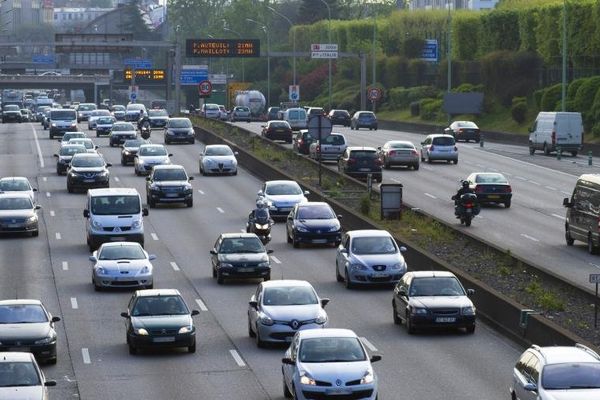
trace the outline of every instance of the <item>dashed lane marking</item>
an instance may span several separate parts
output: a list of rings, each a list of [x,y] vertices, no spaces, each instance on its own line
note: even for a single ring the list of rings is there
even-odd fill
[[[199,189],[198,188],[198,192],[202,195],[206,194],[205,193],[205,192]]]
[[[217,206],[217,210],[221,213],[225,213],[225,212],[222,208],[218,207]]]
[[[67,271],[69,268],[69,266],[67,261],[63,261],[62,264],[62,270]]]
[[[156,233],[151,233],[151,236],[153,240],[158,241],[159,239]]]
[[[41,149],[39,143],[38,139],[37,134],[33,125],[32,123],[30,126],[32,130],[36,147],[37,152],[40,166],[42,168],[46,167],[45,166],[43,158]]]
[[[433,195],[428,193],[424,193],[424,195],[433,199],[437,199],[437,197]]]
[[[76,298],[75,297],[71,297],[70,299],[72,308],[74,309],[78,309],[78,303]]]
[[[119,178],[115,176],[114,178],[115,182],[119,182],[121,180]]]
[[[231,355],[232,356],[239,367],[243,367],[246,365],[242,358],[236,350],[231,349],[229,351]]]
[[[270,257],[276,264],[280,264],[282,263],[278,258],[274,256],[270,256]]]
[[[551,190],[556,191],[557,189],[551,186],[545,186],[545,188]]]
[[[554,214],[551,214],[552,216],[562,220],[563,220],[567,219],[563,216],[556,214],[552,213]]]
[[[520,236],[521,236],[535,242],[539,242],[539,240],[534,237],[530,236],[526,234],[520,234]]]
[[[180,271],[180,269],[178,265],[174,262],[170,262],[170,264],[173,270],[176,271]]]
[[[375,352],[379,350],[369,341],[369,340],[364,337],[360,337],[361,341],[370,351]]]
[[[50,192],[46,192],[46,197],[49,197],[47,198],[51,197],[51,193]]]
[[[204,302],[200,299],[197,299],[195,300],[197,304],[201,311],[208,311],[208,309]]]
[[[42,177],[42,179],[45,183],[47,181],[47,177]]]
[[[81,353],[82,351],[82,356],[84,364],[91,364],[91,361],[88,348],[82,348]]]
[[[541,186],[541,184],[535,181],[531,180],[528,181],[532,184],[533,184],[537,186]]]
[[[56,231],[55,236],[57,240],[61,240],[61,236],[60,232],[57,232]]]
[[[50,216],[53,217],[55,216],[55,211],[54,210],[50,210]]]

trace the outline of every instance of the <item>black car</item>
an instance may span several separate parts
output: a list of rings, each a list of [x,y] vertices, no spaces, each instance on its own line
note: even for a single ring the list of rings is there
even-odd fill
[[[369,130],[377,130],[378,126],[377,119],[374,113],[370,111],[357,111],[352,117],[350,127],[352,129],[369,128]]]
[[[2,123],[12,122],[16,122],[18,123],[22,122],[23,117],[22,116],[20,108],[18,105],[7,105],[3,107],[2,112]]]
[[[311,143],[316,140],[316,139],[311,136],[308,130],[301,130],[293,136],[293,150],[301,154],[309,154],[309,151]]]
[[[450,126],[444,129],[444,133],[449,135],[453,135],[457,142],[463,140],[466,142],[473,140],[479,144],[481,137],[480,129],[474,122],[468,121],[455,121],[450,124]]]
[[[303,202],[295,205],[287,218],[286,225],[286,238],[288,243],[292,243],[295,248],[299,247],[301,243],[314,244],[333,244],[337,247],[341,242],[342,231],[339,219],[341,216],[335,214],[330,205],[324,202]]]
[[[166,126],[169,119],[169,115],[167,111],[163,109],[149,109],[148,112],[148,116],[151,128],[163,128]]]
[[[190,311],[178,290],[174,289],[149,289],[136,291],[130,300],[126,312],[121,313],[122,317],[126,318],[126,334],[129,353],[133,355],[143,348],[166,348],[186,347],[190,353],[194,353],[196,349],[196,331],[192,317],[200,313],[196,310]]]
[[[99,137],[104,135],[108,135],[112,132],[112,127],[116,120],[113,116],[102,116],[97,119],[95,123],[96,129],[96,137]]]
[[[169,144],[172,142],[186,142],[191,144],[195,144],[195,133],[191,121],[187,118],[173,118],[169,119],[165,126],[164,137],[165,144]]]
[[[345,151],[338,160],[338,172],[357,178],[366,178],[368,174],[371,174],[374,181],[381,182],[382,180],[382,162],[379,158],[377,149],[369,147],[347,147]]]
[[[150,141],[140,138],[130,139],[125,141],[122,146],[121,157],[121,165],[125,166],[130,163],[133,163],[140,146],[144,144],[150,144]]]
[[[466,180],[469,182],[469,186],[475,193],[477,197],[477,201],[481,204],[486,203],[504,204],[505,208],[510,208],[512,196],[512,188],[507,179],[502,173],[476,172],[468,176]]]
[[[153,168],[150,174],[146,179],[146,193],[147,203],[151,208],[155,207],[157,203],[166,203],[181,202],[185,203],[187,207],[193,207],[193,188],[189,181],[194,180],[193,176],[188,177],[183,165],[158,165]]]
[[[136,129],[132,123],[126,122],[117,122],[113,124],[111,132],[109,136],[109,144],[111,147],[123,144],[126,140],[133,139],[137,138],[137,133]]]
[[[269,107],[267,113],[267,120],[269,121],[274,120],[278,120],[280,115],[280,112],[281,108],[279,107]]]
[[[266,125],[262,125],[262,136],[271,140],[281,140],[291,144],[293,140],[293,134],[292,129],[287,121],[273,120],[275,121],[268,121]]]
[[[97,153],[83,153],[79,154],[74,154],[67,172],[67,189],[69,193],[73,193],[77,189],[102,188],[108,188],[110,174],[107,167],[113,166],[109,163],[106,163],[103,157]]]
[[[328,117],[331,121],[331,125],[341,125],[346,127],[350,127],[351,120],[351,116],[347,110],[332,110],[328,113]]]
[[[77,144],[65,144],[60,147],[58,154],[54,154],[54,156],[57,160],[56,167],[56,171],[59,176],[66,173],[69,166],[72,158],[74,154],[81,153],[87,153],[85,146]]]
[[[60,321],[60,317],[53,317],[45,308],[39,300],[21,299],[0,301],[0,352],[15,351],[33,352],[37,360],[57,364],[57,335],[55,330],[54,323]]]
[[[473,289],[466,290],[453,273],[445,271],[413,271],[405,274],[395,287],[392,302],[394,323],[398,324],[405,323],[408,333],[412,334],[419,328],[465,328],[468,333],[474,333],[476,325],[476,309],[468,296],[475,294]]]
[[[268,254],[272,253],[272,250],[266,250],[259,238],[253,233],[223,233],[218,238],[213,248],[210,252],[211,256],[212,272],[213,278],[216,278],[218,284],[223,284],[225,279],[230,278],[238,279],[241,278],[261,278],[265,281],[270,280],[271,272],[270,262]]]

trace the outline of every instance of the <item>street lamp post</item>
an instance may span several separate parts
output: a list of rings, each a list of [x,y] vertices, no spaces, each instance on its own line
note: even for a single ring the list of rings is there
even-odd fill
[[[277,15],[285,19],[290,25],[290,30],[292,31],[293,41],[293,85],[296,86],[296,31],[295,31],[293,22],[287,17],[270,6],[267,8]]]
[[[265,32],[267,41],[267,109],[270,105],[270,81],[271,83],[270,76],[270,36],[269,31],[266,25],[262,25],[260,22],[246,17],[246,21],[254,23],[261,27],[261,29]]]
[[[563,112],[566,111],[566,97],[567,75],[567,37],[566,33],[567,27],[567,23],[566,14],[567,10],[566,5],[566,0],[563,0],[563,8],[562,31],[562,72],[561,109]]]
[[[329,108],[331,111],[332,99],[332,63],[331,59],[328,59],[328,96]],[[330,44],[331,42],[331,10],[329,4],[324,0],[319,0],[326,6],[328,13],[328,40]]]
[[[372,50],[372,87],[375,88],[376,84],[376,33],[377,23],[375,10],[373,8],[373,27]],[[372,111],[375,112],[376,110],[376,100],[372,100]]]
[[[452,85],[452,66],[451,51],[451,47],[452,37],[451,39],[452,31],[452,24],[451,3],[449,2],[447,4],[448,12],[448,16],[447,39],[447,92],[450,93]],[[448,124],[450,124],[450,120],[451,118],[450,114],[448,114]]]

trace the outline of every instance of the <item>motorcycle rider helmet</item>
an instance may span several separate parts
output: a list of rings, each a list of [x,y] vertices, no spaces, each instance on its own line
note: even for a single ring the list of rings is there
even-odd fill
[[[463,180],[462,183],[462,188],[464,189],[468,189],[469,187],[469,182],[465,180]]]
[[[263,198],[259,198],[256,203],[257,210],[258,209],[267,208],[267,203]]]

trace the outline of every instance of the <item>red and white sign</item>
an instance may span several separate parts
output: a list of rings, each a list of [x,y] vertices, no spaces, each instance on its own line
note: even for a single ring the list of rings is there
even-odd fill
[[[210,81],[206,80],[202,81],[198,84],[199,95],[210,95],[212,91],[212,85]]]
[[[382,90],[379,88],[369,88],[368,91],[368,96],[371,101],[376,101],[380,99],[382,95]]]
[[[311,52],[316,52],[320,51],[323,52],[337,52],[338,50],[338,44],[311,44]]]

